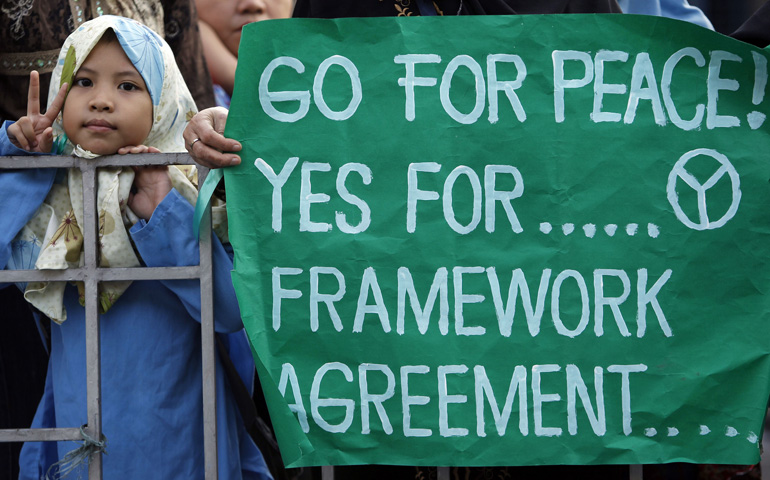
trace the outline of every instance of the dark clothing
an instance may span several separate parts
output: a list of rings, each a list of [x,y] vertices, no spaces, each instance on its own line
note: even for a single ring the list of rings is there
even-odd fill
[[[761,48],[764,48],[770,45],[770,2],[767,2],[759,9],[734,32],[730,36],[734,38],[751,44]]]
[[[439,15],[498,15],[531,14],[590,13],[622,13],[615,0],[461,0],[436,0]],[[296,0],[293,17],[302,18],[333,18],[356,17],[410,16],[421,15],[416,0],[352,0],[348,1],[330,0]]]
[[[61,0],[37,0],[22,2],[2,0],[0,12],[0,59],[0,91],[3,95],[0,101],[0,122],[7,120],[14,121],[27,114],[27,102],[29,83],[29,72],[34,69],[40,73],[40,85],[41,105],[45,106],[52,71],[62,45],[74,28],[73,14],[69,2]],[[181,72],[199,109],[215,106],[211,77],[205,64],[198,26],[194,0],[163,0],[149,5],[150,9],[162,9],[164,32],[164,37],[174,53]],[[99,13],[86,10],[80,21],[92,18]],[[6,9],[12,2],[15,6]]]
[[[24,299],[21,291],[14,287],[0,289],[0,304],[2,308],[0,315],[0,429],[28,428],[34,416],[38,402],[43,393],[48,361],[48,356],[28,303]],[[19,471],[18,458],[22,443],[0,443],[0,480],[9,480],[18,478]]]

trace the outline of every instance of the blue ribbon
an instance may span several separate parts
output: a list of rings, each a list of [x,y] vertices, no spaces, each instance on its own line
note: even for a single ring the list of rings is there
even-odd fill
[[[195,239],[199,237],[200,228],[200,224],[205,214],[210,211],[209,207],[211,202],[211,198],[219,182],[223,177],[223,169],[212,169],[209,172],[200,188],[195,207],[193,227]]]

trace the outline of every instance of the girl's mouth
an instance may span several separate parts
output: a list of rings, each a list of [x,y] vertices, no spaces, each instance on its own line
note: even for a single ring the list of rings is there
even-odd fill
[[[115,130],[115,127],[109,122],[105,120],[99,119],[95,119],[89,121],[85,123],[85,127],[90,130],[98,132],[104,132],[108,131]]]

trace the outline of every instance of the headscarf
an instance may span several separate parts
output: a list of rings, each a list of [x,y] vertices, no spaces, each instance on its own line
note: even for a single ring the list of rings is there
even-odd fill
[[[49,94],[49,107],[62,83],[72,84],[72,78],[107,29],[113,30],[124,52],[145,81],[153,106],[153,125],[144,145],[156,147],[163,152],[185,152],[182,133],[186,124],[196,112],[195,103],[179,71],[170,48],[162,38],[142,23],[123,17],[105,15],[81,24],[65,41],[53,73]],[[14,255],[8,268],[27,269],[57,269],[76,268],[83,265],[83,237],[79,227],[83,217],[83,188],[81,170],[73,168],[58,176],[44,203],[13,243]],[[97,204],[101,261],[101,267],[138,267],[141,262],[127,231],[138,219],[126,205],[134,177],[132,168],[100,168],[97,174],[98,189]],[[30,282],[25,289],[25,299],[58,324],[67,319],[63,298],[66,282]],[[197,180],[194,166],[168,168],[172,185],[192,204],[196,204],[197,190],[192,183]],[[96,155],[70,143],[62,131],[61,114],[54,125],[56,154],[72,153],[86,161]],[[130,285],[130,281],[101,283],[99,300],[101,312],[106,312]],[[224,208],[220,204],[212,216],[217,232],[225,230]],[[79,282],[80,300],[84,305],[84,286]]]

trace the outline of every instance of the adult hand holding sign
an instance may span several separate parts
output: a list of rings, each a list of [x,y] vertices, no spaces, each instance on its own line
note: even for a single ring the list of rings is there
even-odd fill
[[[185,140],[185,146],[188,152],[198,164],[210,168],[218,168],[236,165],[240,163],[240,157],[226,152],[238,152],[241,148],[240,143],[235,140],[229,139],[223,135],[228,113],[227,109],[220,107],[211,107],[196,114],[186,127],[183,136]]]

